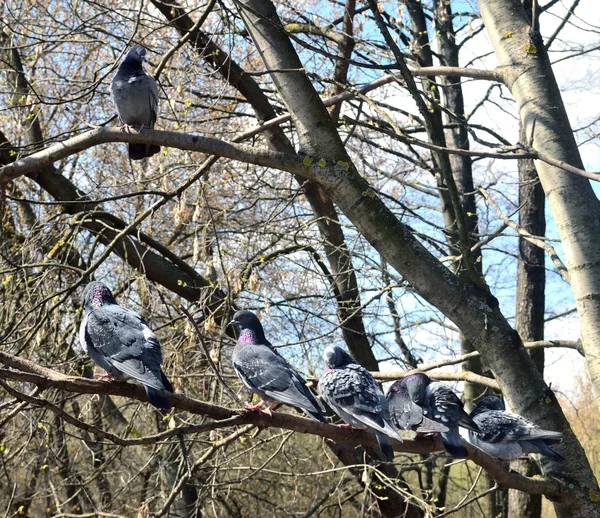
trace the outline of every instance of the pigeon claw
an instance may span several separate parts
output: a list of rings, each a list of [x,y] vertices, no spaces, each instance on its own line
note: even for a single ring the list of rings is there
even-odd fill
[[[272,401],[266,409],[263,409],[263,412],[267,414],[271,417],[272,417],[272,410],[276,408],[279,404],[280,403],[276,401]]]
[[[343,429],[348,430],[352,429],[352,425],[345,423],[341,423],[343,424],[337,424],[337,426]]]
[[[264,402],[263,399],[256,404],[253,405],[247,402],[245,403],[245,407],[247,410],[254,411],[259,411]]]
[[[123,124],[123,125],[119,127],[120,131],[128,133],[137,133],[141,132],[142,129],[144,129],[144,125],[142,125],[138,127],[127,124]]]
[[[113,374],[109,372],[105,372],[107,373],[100,374],[98,377],[98,379],[103,380],[109,379],[110,380],[114,379]]]

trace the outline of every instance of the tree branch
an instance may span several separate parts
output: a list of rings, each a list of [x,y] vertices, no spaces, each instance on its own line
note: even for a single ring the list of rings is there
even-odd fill
[[[361,430],[349,430],[333,425],[285,413],[277,412],[270,416],[262,412],[229,409],[190,398],[182,394],[169,394],[169,401],[174,407],[194,414],[203,415],[218,421],[216,427],[250,424],[263,428],[275,427],[318,436],[336,441],[347,441],[368,446],[377,447],[377,441],[374,435]],[[105,394],[125,397],[143,402],[147,401],[146,393],[141,385],[123,382],[96,380],[65,375],[21,358],[0,352],[0,362],[11,369],[4,368],[0,369],[0,379],[31,383],[42,389],[54,388],[77,394]],[[566,498],[558,481],[550,479],[532,479],[506,470],[502,463],[489,457],[475,448],[468,446],[469,458],[484,468],[501,485],[532,493],[543,494],[551,498]],[[140,439],[122,439],[118,437],[69,416],[66,420],[75,426],[84,429],[95,436],[97,440],[109,440],[122,445],[143,444],[157,442],[182,433],[195,433],[213,428],[206,425],[183,427]],[[393,441],[394,451],[406,453],[429,453],[442,450],[441,442],[437,438],[427,437],[413,440]],[[55,405],[47,401],[20,393],[9,387],[8,391],[19,398],[48,408],[64,419],[66,413]]]

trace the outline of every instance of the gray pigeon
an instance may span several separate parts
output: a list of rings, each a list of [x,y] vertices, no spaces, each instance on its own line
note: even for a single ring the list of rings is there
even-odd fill
[[[318,390],[324,400],[347,424],[360,429],[368,429],[374,433],[384,455],[389,459],[394,459],[394,454],[390,437],[402,442],[401,438],[390,422],[387,400],[375,380],[369,372],[355,361],[348,353],[338,346],[330,346],[325,348],[323,356],[326,364],[323,375],[318,383]]]
[[[173,387],[161,369],[162,357],[160,344],[157,338],[140,315],[117,304],[109,288],[101,282],[91,282],[86,287],[83,293],[84,316],[80,326],[79,336],[81,346],[94,362],[108,372],[106,376],[121,380],[132,378],[140,382],[145,388],[148,400],[154,407],[169,410],[170,406],[166,391],[173,392]]]
[[[254,405],[246,404],[246,408],[256,411],[266,402],[271,402],[265,411],[271,416],[271,411],[277,402],[283,403],[301,409],[310,417],[321,422],[326,422],[323,416],[324,408],[306,385],[305,381],[272,347],[271,343],[266,339],[262,325],[256,315],[249,311],[237,311],[229,325],[233,325],[239,329],[239,335],[232,356],[234,370],[242,382],[248,389],[262,398],[260,402]]]
[[[479,428],[480,434],[470,430],[461,430],[461,435],[471,444],[493,457],[503,460],[514,460],[531,453],[538,453],[559,461],[564,461],[563,457],[548,446],[562,442],[562,433],[542,429],[533,423],[520,416],[506,411],[503,403],[498,397],[491,395],[481,400],[470,415]]]
[[[146,49],[140,45],[136,45],[128,53],[119,67],[117,73],[111,83],[111,96],[118,115],[124,125],[121,129],[128,130],[132,127],[137,130],[145,128],[154,128],[157,117],[157,107],[159,98],[157,85],[155,79],[149,75],[143,70],[142,65],[146,55]],[[129,157],[133,160],[139,160],[152,156],[160,151],[160,146],[153,145],[129,143]]]
[[[463,404],[451,388],[441,382],[434,382],[426,375],[422,373],[416,373],[407,376],[401,380],[402,384],[406,389],[409,396],[414,403],[421,408],[425,416],[446,426],[449,430],[439,434],[447,452],[457,458],[466,458],[468,453],[461,440],[459,429],[459,425],[479,433],[479,428],[463,408]]]
[[[390,417],[393,424],[398,428],[404,430],[412,430],[421,433],[448,432],[449,428],[443,424],[435,421],[425,416],[422,408],[415,403],[411,398],[403,378],[395,382],[390,388],[386,396],[388,401]]]

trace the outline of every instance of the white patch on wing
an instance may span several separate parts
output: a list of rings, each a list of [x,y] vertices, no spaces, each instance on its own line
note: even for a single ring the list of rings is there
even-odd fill
[[[138,80],[138,76],[133,76],[129,78],[127,82],[130,83],[132,83]]]
[[[88,346],[85,337],[85,331],[86,329],[88,316],[84,312],[84,316],[80,325],[79,334],[79,340],[81,349],[86,353],[88,353]]]
[[[158,342],[158,340],[156,336],[153,332],[148,326],[144,325],[142,325],[142,333],[146,341],[154,341]]]

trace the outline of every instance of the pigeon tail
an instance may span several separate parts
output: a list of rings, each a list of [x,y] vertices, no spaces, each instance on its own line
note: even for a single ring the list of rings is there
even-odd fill
[[[460,425],[464,427],[477,433],[482,433],[478,425],[468,413],[461,408],[459,420]]]
[[[387,459],[392,460],[394,459],[394,453],[392,445],[390,439],[385,433],[375,432],[376,437],[381,450],[383,454]]]
[[[148,402],[155,407],[160,409],[169,410],[171,406],[168,400],[165,390],[159,390],[148,386],[144,386],[147,396]]]
[[[129,143],[129,158],[132,160],[141,160],[145,158],[153,156],[155,154],[160,152],[160,146],[154,145],[141,144],[133,143]]]
[[[565,458],[553,450],[542,440],[531,440],[522,445],[524,450],[528,453],[538,453],[540,454],[561,462],[565,460]]]
[[[162,370],[161,369],[160,375],[161,373],[161,381],[166,391],[171,392],[169,393],[174,393],[174,389],[171,383],[166,376]]]
[[[464,446],[461,439],[458,428],[452,429],[448,432],[444,432],[440,434],[441,440],[447,452],[451,455],[456,458],[467,458],[468,454],[467,450]]]
[[[328,422],[323,415],[320,410],[318,412],[306,409],[307,408],[302,408],[303,412],[310,418],[316,420],[320,422],[326,423]]]

